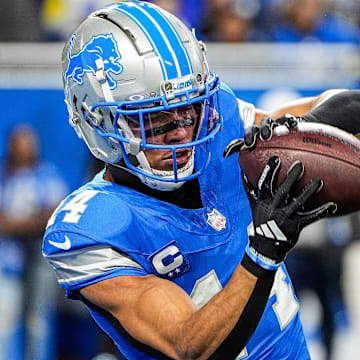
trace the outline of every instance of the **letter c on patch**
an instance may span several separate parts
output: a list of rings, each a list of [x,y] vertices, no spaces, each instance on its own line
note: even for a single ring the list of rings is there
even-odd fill
[[[164,275],[173,270],[180,267],[184,260],[183,256],[175,245],[171,245],[158,253],[153,257],[152,261],[153,265],[156,270],[160,275]]]

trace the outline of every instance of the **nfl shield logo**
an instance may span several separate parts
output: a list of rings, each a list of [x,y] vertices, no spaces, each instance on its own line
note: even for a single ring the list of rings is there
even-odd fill
[[[219,211],[214,208],[211,213],[208,213],[207,216],[208,216],[207,223],[213,228],[217,231],[219,231],[225,228],[226,226],[226,219]]]

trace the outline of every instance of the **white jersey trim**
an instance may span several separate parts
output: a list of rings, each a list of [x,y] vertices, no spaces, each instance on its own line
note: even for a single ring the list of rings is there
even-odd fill
[[[240,114],[241,116],[241,120],[243,124],[244,129],[248,127],[253,125],[255,123],[256,113],[256,109],[254,105],[250,103],[244,101],[237,98],[238,105]]]
[[[59,284],[67,284],[88,279],[118,268],[122,268],[126,267],[140,269],[144,268],[127,255],[108,246],[93,246],[68,252],[63,252],[50,255],[44,253],[44,256],[55,271]]]

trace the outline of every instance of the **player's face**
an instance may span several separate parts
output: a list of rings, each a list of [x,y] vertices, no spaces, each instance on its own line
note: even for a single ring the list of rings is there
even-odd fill
[[[149,114],[145,120],[145,131],[146,141],[148,144],[163,145],[175,145],[188,143],[193,141],[195,130],[198,120],[198,115],[193,105],[186,105],[186,106],[168,111],[163,111]],[[152,168],[159,170],[169,171],[173,170],[173,161],[172,152],[169,150],[147,149],[145,154],[149,163]],[[176,160],[178,168],[184,167],[191,157],[191,148],[184,148],[176,150]],[[139,127],[130,126],[135,136],[141,138],[141,131]]]

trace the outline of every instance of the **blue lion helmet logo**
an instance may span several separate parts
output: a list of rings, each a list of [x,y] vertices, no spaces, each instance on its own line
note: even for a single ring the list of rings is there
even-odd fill
[[[121,56],[114,38],[112,34],[103,34],[94,36],[76,53],[72,55],[72,48],[77,34],[74,34],[71,41],[68,56],[68,66],[64,76],[69,83],[70,78],[79,85],[83,85],[84,75],[86,73],[91,73],[95,76],[97,68],[96,63],[96,59],[102,59],[104,66],[104,70],[111,90],[113,90],[117,87],[117,83],[114,79],[111,74],[120,74],[123,70],[123,66],[118,62],[121,58]]]

